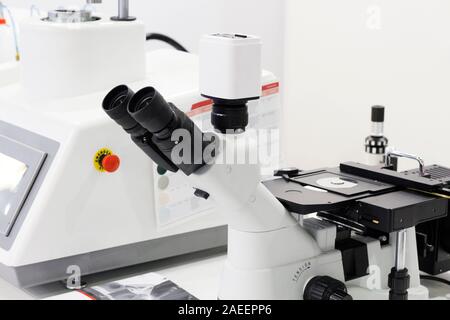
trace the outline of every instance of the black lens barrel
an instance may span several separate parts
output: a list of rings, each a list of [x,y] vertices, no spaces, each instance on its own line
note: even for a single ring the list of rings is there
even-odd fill
[[[215,101],[213,105],[211,116],[211,123],[215,129],[222,133],[227,133],[229,131],[245,131],[245,130],[249,123],[249,118],[248,107],[245,101],[240,101],[237,103],[227,103]]]

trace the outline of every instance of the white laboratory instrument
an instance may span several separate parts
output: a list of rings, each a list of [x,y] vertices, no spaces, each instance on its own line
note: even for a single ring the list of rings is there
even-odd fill
[[[19,82],[0,88],[0,276],[22,288],[67,278],[70,272],[77,269],[84,275],[212,248],[225,247],[227,238],[225,220],[216,212],[217,206],[214,202],[205,203],[196,197],[191,183],[180,173],[171,173],[157,167],[129,140],[129,136],[108,119],[99,106],[108,88],[124,83],[135,89],[150,85],[156,86],[202,128],[208,129],[212,101],[200,95],[198,87],[198,59],[195,55],[173,50],[161,50],[145,53],[145,25],[137,20],[121,21],[105,16],[82,12],[58,10],[50,13],[46,19],[30,18],[21,25],[22,78]],[[259,93],[264,96],[261,103],[252,105],[250,124],[255,127],[277,126],[279,110],[279,86],[277,78],[269,72],[263,72]]]
[[[400,173],[390,169],[388,163],[382,168],[346,162],[336,169],[321,169],[305,172],[293,169],[280,170],[276,173],[279,178],[262,182],[259,161],[222,161],[222,154],[232,146],[237,154],[252,155],[259,147],[254,138],[246,132],[248,120],[247,103],[259,98],[261,43],[260,38],[239,34],[214,34],[203,38],[200,47],[200,88],[203,95],[213,100],[211,120],[215,133],[203,133],[188,120],[176,106],[176,101],[169,97],[167,102],[154,87],[146,87],[134,93],[125,86],[116,87],[104,99],[103,108],[154,161],[170,170],[181,171],[186,174],[205,203],[214,200],[229,226],[228,241],[228,255],[218,296],[222,300],[235,299],[254,300],[298,299],[317,300],[384,299],[400,300],[429,298],[428,289],[421,285],[415,227],[418,223],[445,218],[448,212],[448,200],[450,193],[450,169],[434,166],[425,168],[425,172]],[[190,156],[180,161],[177,156],[180,144]],[[192,140],[180,139],[178,130],[188,131]],[[201,147],[202,161],[195,158],[197,148]],[[317,217],[308,216],[319,212]],[[415,185],[415,191],[408,190]]]

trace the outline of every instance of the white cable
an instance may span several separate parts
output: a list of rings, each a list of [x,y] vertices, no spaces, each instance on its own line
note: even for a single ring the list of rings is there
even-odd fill
[[[16,53],[16,60],[18,61],[20,58],[20,54],[18,40],[17,28],[15,22],[14,18],[9,8],[1,2],[0,3],[0,8],[2,8],[6,12],[8,16],[12,27],[14,40],[15,47]]]

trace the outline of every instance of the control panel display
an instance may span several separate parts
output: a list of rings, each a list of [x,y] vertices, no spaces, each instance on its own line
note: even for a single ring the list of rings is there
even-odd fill
[[[11,203],[12,195],[18,191],[18,187],[25,174],[29,167],[24,163],[8,156],[4,154],[0,153],[0,215],[8,215],[8,213],[11,209],[12,205]]]
[[[0,135],[0,235],[8,236],[21,209],[46,158],[46,153],[4,136]]]

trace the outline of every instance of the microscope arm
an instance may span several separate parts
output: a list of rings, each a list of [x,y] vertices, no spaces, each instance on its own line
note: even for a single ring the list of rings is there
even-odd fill
[[[261,182],[260,168],[259,164],[222,164],[221,153],[217,155],[215,164],[205,166],[188,177],[194,186],[209,193],[209,200],[214,200],[219,211],[225,218],[228,225],[228,253],[222,277],[222,283],[219,295],[220,299],[241,299],[256,298],[267,299],[300,298],[302,294],[302,286],[306,284],[308,277],[298,282],[291,281],[291,277],[302,264],[315,260],[322,252],[314,238],[310,235]],[[245,154],[252,154],[250,150],[256,150],[257,144],[245,134],[233,135],[225,135],[217,134],[220,144],[236,143],[238,152]],[[219,149],[227,150],[226,146]],[[311,275],[316,275],[314,270]]]
[[[261,182],[260,166],[257,164],[220,164],[223,162],[221,158],[223,154],[219,153],[216,157],[214,164],[205,166],[189,177],[196,188],[208,192],[210,198],[217,202],[222,213],[227,219],[229,224],[233,229],[245,232],[268,232],[290,227],[298,223],[283,206]],[[257,148],[256,143],[247,137],[245,133],[240,135],[225,135],[221,134],[217,135],[220,146],[219,150],[227,150],[226,144],[231,144],[236,145],[236,154],[249,154],[249,148]]]

